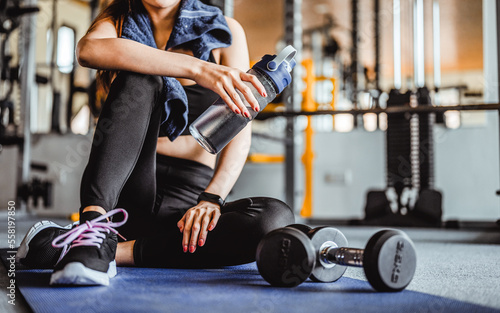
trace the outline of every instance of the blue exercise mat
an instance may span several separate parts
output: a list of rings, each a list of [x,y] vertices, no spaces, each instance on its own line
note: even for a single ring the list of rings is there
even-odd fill
[[[334,283],[321,284],[308,281],[294,288],[274,288],[262,279],[257,270],[255,263],[250,264],[216,269],[160,269],[119,267],[117,276],[110,281],[110,285],[106,287],[49,287],[51,270],[16,269],[16,285],[34,312],[60,313],[95,312],[183,312],[210,313],[235,312],[239,313],[254,312],[318,313],[323,312],[382,312],[386,313],[417,312],[468,312],[500,312],[494,309],[469,303],[407,290],[397,293],[378,293],[371,288],[368,282],[344,277]],[[7,255],[6,250],[1,250],[0,254],[5,264]]]

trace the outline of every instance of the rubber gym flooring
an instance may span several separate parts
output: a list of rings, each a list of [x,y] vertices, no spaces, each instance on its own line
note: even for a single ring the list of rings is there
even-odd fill
[[[199,270],[120,268],[117,277],[112,280],[109,287],[48,287],[50,271],[16,269],[16,291],[15,306],[8,303],[9,279],[7,269],[0,265],[0,312],[191,312],[350,312],[500,312],[500,228],[459,230],[403,228],[413,240],[417,250],[417,269],[414,279],[405,291],[398,293],[375,293],[364,277],[362,269],[349,268],[344,276],[336,283],[322,284],[308,281],[292,289],[271,287],[260,277],[254,263],[246,265],[221,269]],[[369,238],[380,227],[338,226],[349,241],[349,246],[363,248]],[[25,216],[16,216],[16,241],[18,245],[29,228],[37,219]],[[0,248],[7,247],[7,217],[0,214]],[[1,256],[5,263],[7,249],[3,249]],[[63,225],[68,222],[59,220]]]

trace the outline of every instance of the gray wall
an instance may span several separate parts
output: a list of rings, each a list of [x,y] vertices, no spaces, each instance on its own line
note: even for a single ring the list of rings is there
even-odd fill
[[[500,216],[499,201],[495,193],[499,186],[498,118],[495,112],[486,113],[487,125],[453,130],[436,126],[434,139],[436,188],[443,192],[443,219],[482,220],[497,220]],[[364,214],[365,197],[367,189],[383,189],[385,185],[385,133],[381,131],[369,132],[358,129],[348,133],[317,133],[315,139],[314,183],[313,216],[317,218],[362,218]],[[245,167],[241,176],[231,194],[230,199],[250,196],[265,195],[284,200],[284,168],[282,164],[256,164],[249,163]],[[303,180],[303,167],[299,165],[297,181],[297,213],[302,206],[304,185]],[[254,139],[254,143],[259,147],[259,152],[265,151],[266,143],[261,139]],[[279,152],[278,143],[268,143],[270,152],[274,153]],[[299,160],[304,147],[300,145],[296,148],[300,151]]]
[[[453,130],[436,127],[435,138],[436,187],[444,193],[444,219],[456,218],[467,220],[489,220],[498,219],[500,212],[498,200],[495,193],[499,185],[498,119],[496,113],[486,113],[487,122],[486,126]],[[314,188],[314,218],[362,218],[366,191],[371,188],[383,188],[385,184],[385,132],[368,132],[359,129],[348,133],[317,133],[315,139]],[[88,137],[75,135],[45,135],[36,142],[33,149],[33,161],[49,164],[49,173],[33,172],[34,176],[51,179],[55,182],[54,191],[55,206],[49,209],[39,208],[35,211],[43,215],[66,215],[77,210],[80,178],[86,161],[86,151],[89,141]],[[234,199],[250,196],[269,196],[285,200],[283,164],[256,164],[248,163],[229,198]],[[15,197],[15,185],[17,154],[16,149],[6,149],[0,155],[0,170],[2,178],[0,182],[0,203],[5,203]],[[282,144],[254,137],[252,150],[257,152],[282,153]],[[302,164],[297,164],[297,211],[301,207],[303,199],[303,175]],[[303,148],[301,136],[298,141],[299,161]]]
[[[490,220],[500,218],[500,209],[498,197],[495,193],[499,188],[499,155],[498,118],[496,112],[486,113],[487,125],[483,127],[471,128],[465,128],[454,130],[445,130],[441,128],[436,129],[435,143],[436,153],[435,161],[436,165],[436,186],[444,192],[444,217],[472,220]]]
[[[30,200],[28,204],[30,211],[42,216],[66,216],[79,210],[79,194],[80,182],[84,168],[87,162],[90,145],[91,144],[90,137],[86,136],[70,134],[64,135],[49,134],[38,136],[33,140],[32,155],[32,162],[43,164],[48,166],[48,172],[34,171],[31,172],[31,178],[37,178],[53,182],[53,205],[47,208],[40,203],[35,208]],[[0,155],[0,172],[2,177],[0,185],[0,203],[6,203],[11,200],[15,200],[16,180],[17,171],[16,164],[19,160],[17,149],[11,147],[3,151]]]

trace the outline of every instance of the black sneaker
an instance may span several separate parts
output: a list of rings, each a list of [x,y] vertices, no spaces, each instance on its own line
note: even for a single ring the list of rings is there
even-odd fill
[[[81,222],[81,225],[54,239],[52,245],[57,248],[63,248],[60,259],[56,265],[50,280],[50,285],[59,284],[86,285],[109,285],[109,278],[113,277],[117,274],[115,258],[117,243],[117,232],[114,228],[122,225],[126,222],[128,215],[126,211],[122,209],[115,209],[104,215],[94,212],[84,212],[82,216],[87,213],[99,215],[90,221]],[[115,214],[120,212],[124,214],[124,220],[118,223],[110,222],[105,220]]]
[[[61,226],[51,221],[41,221],[32,226],[24,238],[19,247],[16,254],[16,261],[28,267],[40,269],[53,269],[60,256],[62,249],[60,248],[54,248],[51,243],[57,237],[69,231],[79,223],[77,222],[65,226]]]

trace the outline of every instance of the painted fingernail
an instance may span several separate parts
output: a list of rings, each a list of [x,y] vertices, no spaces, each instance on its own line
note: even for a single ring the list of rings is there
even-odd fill
[[[210,225],[208,229],[210,231],[214,229],[214,225]]]
[[[247,118],[250,118],[250,114],[247,110],[244,114]]]
[[[186,245],[184,246],[183,247],[183,252],[186,253],[188,248]]]
[[[236,109],[235,112],[237,114],[241,114],[241,111],[238,109]]]
[[[189,252],[192,253],[195,251],[195,247],[194,246],[190,246],[189,248]]]
[[[198,244],[200,247],[204,245],[204,240],[202,239],[200,239],[198,243]]]
[[[255,112],[259,112],[260,111],[260,107],[258,106],[257,105],[254,109]]]
[[[264,91],[262,94],[263,97],[267,97],[267,95]]]

